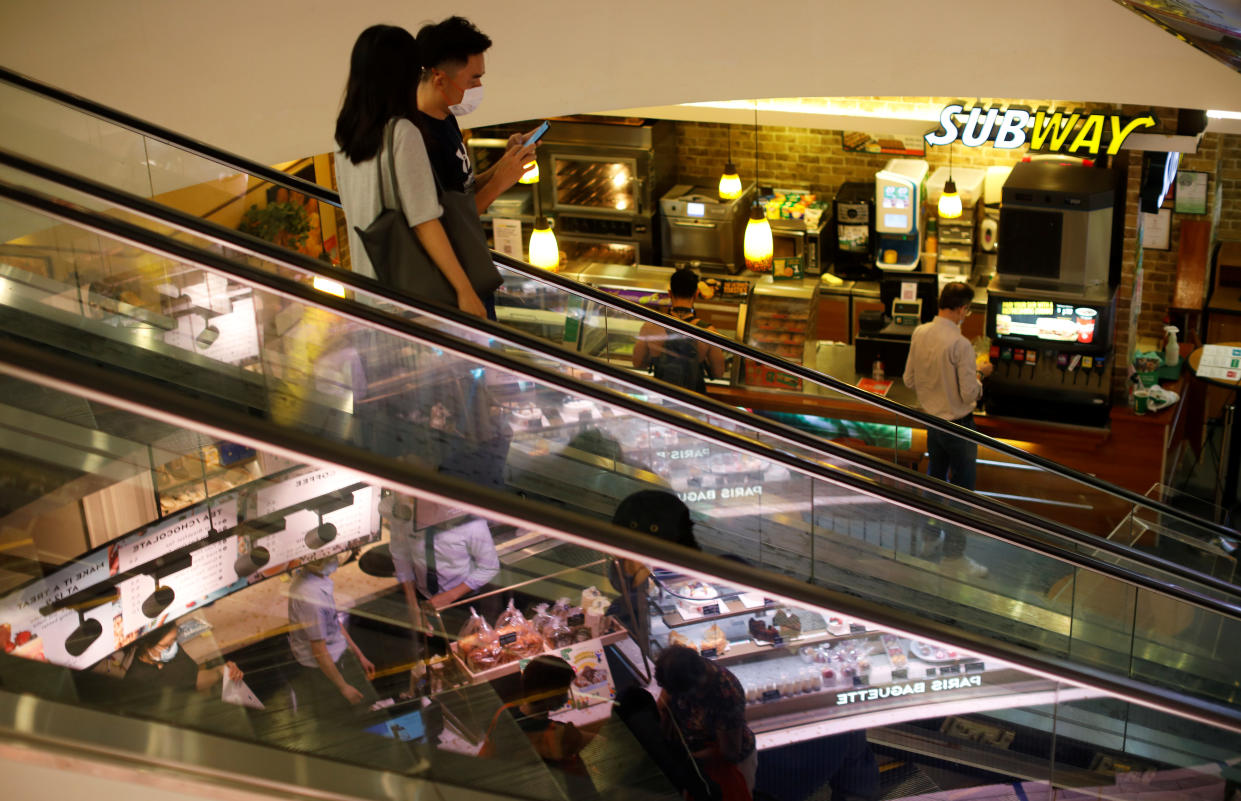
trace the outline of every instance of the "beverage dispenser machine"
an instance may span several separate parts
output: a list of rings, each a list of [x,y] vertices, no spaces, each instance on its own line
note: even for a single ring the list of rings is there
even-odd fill
[[[923,237],[922,208],[925,197],[925,184],[929,169],[928,162],[918,159],[893,159],[876,175],[875,200],[876,265],[882,270],[908,272],[916,270],[919,264]]]
[[[1091,294],[1046,290],[1004,290],[993,284],[988,291],[987,333],[991,342],[990,357],[995,369],[984,385],[988,413],[1094,426],[1106,425],[1110,411],[1112,352],[1115,310],[1115,292],[1104,289]]]

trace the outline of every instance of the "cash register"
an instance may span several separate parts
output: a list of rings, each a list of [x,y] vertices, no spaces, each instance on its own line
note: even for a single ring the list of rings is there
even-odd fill
[[[881,327],[861,326],[855,338],[855,371],[861,375],[871,375],[876,360],[883,363],[885,375],[890,378],[900,376],[903,372],[908,356],[912,334],[917,325],[934,319],[938,309],[939,278],[936,274],[908,273],[884,278],[880,281],[880,299],[884,306],[885,314]]]

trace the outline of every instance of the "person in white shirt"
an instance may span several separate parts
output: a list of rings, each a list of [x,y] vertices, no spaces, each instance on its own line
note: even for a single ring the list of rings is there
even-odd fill
[[[961,333],[960,325],[970,315],[974,292],[966,283],[953,282],[944,286],[938,301],[939,312],[932,321],[918,326],[912,335],[909,355],[903,377],[905,384],[915,391],[920,406],[931,415],[973,429],[973,410],[982,393],[982,379],[991,374],[992,366],[988,361],[978,365],[971,342]],[[971,490],[975,489],[976,478],[977,444],[951,434],[928,427],[927,440],[929,463],[928,473],[933,477]],[[944,533],[942,566],[946,571],[974,578],[986,577],[988,569],[964,555],[966,535],[958,530],[950,530]]]
[[[378,24],[361,32],[353,48],[345,99],[336,122],[335,138],[340,150],[335,155],[335,167],[341,202],[347,221],[350,255],[354,272],[373,278],[377,277],[356,228],[366,229],[384,208],[383,197],[392,195],[391,187],[381,186],[380,165],[388,161],[383,140],[387,122],[396,117],[392,151],[405,218],[423,248],[456,291],[458,308],[481,317],[486,316],[485,307],[468,280],[440,221],[442,212],[424,140],[414,121],[417,112],[416,92],[423,67],[420,51],[412,34],[400,27]]]
[[[388,523],[391,555],[396,575],[407,603],[414,632],[428,632],[435,622],[426,620],[425,606],[441,610],[482,589],[499,573],[500,565],[490,529],[485,520],[457,514],[454,509],[386,491],[379,503],[379,513]],[[468,615],[466,606],[456,606],[444,615],[443,624],[449,637],[455,637]],[[411,692],[416,688],[421,662],[426,656],[420,634],[415,634],[413,655],[416,667],[411,675]],[[488,597],[478,611],[491,623],[498,611],[499,596]],[[433,642],[427,648],[434,651],[438,644]]]
[[[334,584],[330,577],[339,564],[334,554],[305,564],[292,581],[288,591],[289,643],[294,657],[301,669],[293,684],[299,709],[307,709],[318,719],[336,719],[353,707],[365,709],[377,699],[369,680],[374,676],[375,668],[354,642],[340,621],[334,597]]]

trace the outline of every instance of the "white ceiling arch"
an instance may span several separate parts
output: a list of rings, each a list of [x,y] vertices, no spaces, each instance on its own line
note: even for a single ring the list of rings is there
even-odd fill
[[[488,57],[487,100],[466,122],[480,124],[518,119],[748,97],[921,96],[1054,98],[1241,111],[1241,76],[1109,0],[1047,0],[1034,4],[1009,0],[845,2],[766,4],[737,0],[553,0],[525,3],[467,0],[436,8],[403,0],[214,0],[207,4],[156,0],[46,0],[4,3],[0,13],[0,57],[5,66],[269,164],[332,149],[331,133],[353,39],[369,23],[386,22],[410,26],[454,12],[469,16],[496,41]]]

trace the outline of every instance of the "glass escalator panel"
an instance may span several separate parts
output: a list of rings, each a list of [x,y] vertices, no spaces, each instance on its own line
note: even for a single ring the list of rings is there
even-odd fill
[[[240,228],[327,264],[349,267],[346,224],[329,191],[301,184],[283,184],[264,167],[223,167],[200,142],[158,140],[107,119],[105,108],[95,115],[12,82],[0,82],[6,125],[1,147],[72,171],[232,229]],[[978,493],[1031,516],[1091,534],[1230,582],[1236,578],[1235,539],[1225,530],[1145,502],[1131,493],[1123,495],[1031,461],[1013,447],[1042,453],[1036,443],[1008,439],[1004,450],[981,446]],[[926,424],[893,408],[870,404],[824,379],[792,373],[731,352],[726,355],[726,381],[710,390],[717,398],[736,405],[773,407],[759,413],[874,458],[918,470],[924,465]],[[502,266],[507,279],[498,297],[501,321],[553,343],[607,359],[616,364],[628,364],[644,321],[626,309],[599,303],[526,267]],[[852,383],[853,367],[840,349],[824,342],[804,344],[815,310],[810,293],[805,310],[788,299],[752,298],[748,343]],[[325,155],[281,168],[327,187],[332,184],[330,157]],[[35,243],[16,240],[3,245],[8,262],[36,262],[47,257]],[[776,434],[780,446],[823,461],[816,449],[793,444]],[[308,279],[326,291],[346,291],[329,278]],[[1152,498],[1171,504],[1173,494],[1155,487]],[[620,296],[644,299],[630,289],[607,287]],[[88,206],[127,217],[110,205],[95,202]],[[215,246],[235,257],[234,249],[217,242]],[[663,293],[661,286],[644,290],[653,296]],[[731,306],[724,317],[739,320]],[[762,431],[755,436],[768,440],[774,435]],[[732,321],[739,339],[743,327]]]
[[[1034,547],[1022,547],[987,534],[989,525],[1016,529],[1014,521],[979,517],[967,523],[929,493],[912,494],[889,479],[875,481],[851,464],[816,466],[705,424],[688,404],[645,391],[646,406],[631,403],[634,387],[557,359],[555,352],[523,353],[447,322],[384,328],[345,304],[336,309],[318,297],[240,279],[223,269],[171,258],[49,217],[42,228],[53,254],[43,275],[11,268],[3,279],[3,326],[10,336],[59,354],[194,395],[285,430],[434,468],[443,473],[598,518],[610,519],[623,499],[642,489],[673,491],[695,515],[698,541],[708,552],[736,555],[780,575],[849,592],[983,635],[1009,639],[1110,671],[1229,701],[1236,658],[1224,645],[1235,636],[1237,619]],[[163,492],[149,519],[176,511],[193,490]]]
[[[41,477],[25,563],[30,572],[0,589],[0,729],[35,739],[56,732],[56,748],[125,753],[132,727],[220,738],[255,749],[262,758],[221,763],[217,748],[164,749],[163,768],[264,780],[289,775],[313,793],[311,759],[386,773],[387,792],[402,796],[423,781],[508,798],[676,798],[699,789],[703,773],[719,782],[752,780],[758,790],[777,797],[844,796],[901,799],[1036,797],[1219,798],[1235,779],[1241,719],[1228,711],[1205,714],[1132,684],[1110,692],[1107,683],[1063,679],[1047,664],[1024,668],[987,645],[969,647],[927,633],[926,620],[770,576],[682,548],[677,559],[643,555],[652,543],[686,533],[675,494],[664,492],[627,507],[631,522],[667,526],[654,537],[604,528],[586,518],[523,520],[524,507],[499,494],[454,503],[433,473],[398,462],[358,472],[342,448],[339,462],[297,453],[271,428],[273,440],[196,425],[180,404],[108,403],[73,374],[41,375],[4,363],[6,395],[27,408],[29,430],[46,440],[47,470],[34,462],[24,475]],[[123,531],[96,532],[91,521],[117,518],[136,505],[158,503],[162,476],[189,481],[196,472],[204,482],[187,507]],[[65,519],[87,520],[77,555],[65,558]],[[76,450],[84,456],[71,477],[50,457]],[[9,463],[29,456],[22,443],[0,442]],[[104,715],[114,723],[70,729],[64,723]],[[691,528],[704,544],[712,538],[700,522]],[[245,471],[226,480],[219,471],[228,466]],[[25,708],[21,726],[7,712]]]

